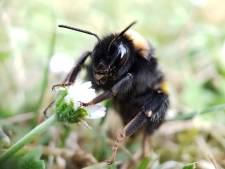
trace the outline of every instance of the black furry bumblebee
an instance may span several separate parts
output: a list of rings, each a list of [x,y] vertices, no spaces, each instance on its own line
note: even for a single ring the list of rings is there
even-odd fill
[[[62,84],[56,85],[52,87],[70,85],[74,82],[86,59],[90,56],[91,62],[88,66],[87,73],[88,71],[88,78],[92,83],[93,87],[97,90],[101,88],[104,92],[89,102],[87,103],[80,103],[84,106],[95,104],[109,98],[112,99],[114,108],[118,111],[125,125],[125,126],[118,134],[112,149],[112,156],[108,163],[112,163],[115,159],[117,150],[120,143],[133,134],[140,128],[144,127],[144,143],[148,135],[151,135],[163,122],[169,103],[167,87],[163,74],[158,67],[157,60],[154,56],[154,49],[142,36],[135,32],[128,29],[137,22],[133,22],[119,33],[111,34],[101,39],[95,34],[85,30],[63,25],[58,25],[61,27],[70,29],[92,35],[96,37],[98,41],[93,50],[85,52],[80,58]],[[145,144],[144,144],[143,149],[145,149]]]

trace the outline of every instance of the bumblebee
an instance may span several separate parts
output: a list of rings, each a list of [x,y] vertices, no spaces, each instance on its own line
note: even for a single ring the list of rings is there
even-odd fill
[[[129,30],[136,22],[133,22],[120,32],[118,33],[110,34],[101,39],[98,35],[89,31],[64,25],[59,25],[59,27],[70,29],[94,36],[98,41],[92,51],[88,51],[83,54],[76,63],[74,67],[68,75],[62,84],[53,85],[53,87],[69,85],[73,83],[88,57],[90,57],[91,61],[87,68],[87,73],[88,79],[92,82],[93,88],[104,91],[94,99],[87,103],[81,103],[82,106],[86,106],[98,103],[106,99],[112,99],[113,106],[120,115],[123,121],[125,126],[118,134],[112,147],[112,155],[108,163],[111,164],[115,159],[118,147],[125,139],[135,133],[139,129],[144,128],[143,151],[145,151],[147,138],[163,123],[165,115],[169,105],[169,101],[167,85],[163,74],[160,70],[158,66],[157,60],[154,55],[154,49],[151,44],[136,32]]]

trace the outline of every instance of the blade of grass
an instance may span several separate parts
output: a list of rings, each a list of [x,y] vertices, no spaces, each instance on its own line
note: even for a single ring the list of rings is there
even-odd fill
[[[168,121],[175,121],[186,120],[190,120],[199,115],[203,115],[203,114],[216,112],[220,111],[224,111],[225,109],[225,104],[219,104],[221,105],[216,105],[205,109],[199,112],[193,112],[180,115],[177,115],[176,117],[169,119],[165,120]]]
[[[49,64],[50,60],[53,55],[55,50],[56,38],[56,30],[54,30],[52,34],[51,41],[50,39],[50,44],[48,56],[48,60],[47,60],[45,68],[43,72],[43,81],[42,79],[41,83],[40,87],[41,85],[40,95],[38,100],[35,106],[34,111],[35,112],[37,112],[41,106],[43,101],[44,96],[47,89],[48,84],[49,68]]]

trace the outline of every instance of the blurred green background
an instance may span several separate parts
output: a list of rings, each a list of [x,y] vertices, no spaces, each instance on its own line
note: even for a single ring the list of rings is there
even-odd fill
[[[171,103],[170,111],[168,113],[168,119],[180,114],[196,112],[217,105],[225,104],[225,6],[223,0],[160,0],[156,1],[152,0],[116,0],[112,1],[96,0],[60,0],[51,1],[34,0],[30,1],[20,0],[0,0],[0,6],[0,122],[4,130],[13,142],[23,135],[42,119],[42,111],[54,95],[51,91],[51,86],[61,81],[82,52],[93,49],[96,40],[86,35],[58,28],[57,24],[65,24],[93,31],[101,36],[121,30],[135,19],[139,23],[132,28],[137,31],[150,41],[156,49],[156,55],[169,83]],[[174,165],[179,163],[202,162],[198,167],[203,169],[213,167],[209,159],[213,159],[216,165],[225,168],[225,137],[224,133],[225,125],[225,111],[220,109],[196,118],[189,123],[185,122],[181,124],[174,123],[165,125],[173,126],[169,132],[162,126],[162,132],[153,138],[153,155],[151,163],[152,168],[163,168],[167,169],[165,163],[173,162]],[[88,152],[92,153],[97,160],[106,159],[110,153],[110,144],[104,141],[104,147],[91,145],[100,135],[83,128],[80,132],[75,132],[78,138],[84,138],[80,145]],[[52,141],[56,147],[65,147],[63,141],[46,138],[35,143],[49,145]],[[107,119],[102,123],[92,124],[105,134],[101,138],[107,140],[108,124]],[[129,143],[128,149],[132,152],[140,149],[140,137]],[[59,135],[65,140],[73,133],[71,128],[64,127]],[[49,164],[50,158],[45,154],[45,161],[50,169],[53,166],[61,168],[56,161]],[[210,150],[206,152],[200,150],[203,143]],[[126,159],[127,155],[121,152],[119,159]],[[166,137],[165,142],[156,140]],[[135,166],[142,162],[140,158]]]

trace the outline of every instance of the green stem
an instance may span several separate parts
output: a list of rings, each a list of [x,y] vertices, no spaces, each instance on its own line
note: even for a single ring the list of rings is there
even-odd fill
[[[0,156],[0,163],[4,162],[6,160],[11,156],[17,152],[19,150],[25,145],[32,141],[34,138],[36,136],[41,133],[56,121],[56,115],[53,115],[46,120],[37,126],[33,129],[27,134],[19,140],[13,145],[4,153]]]

